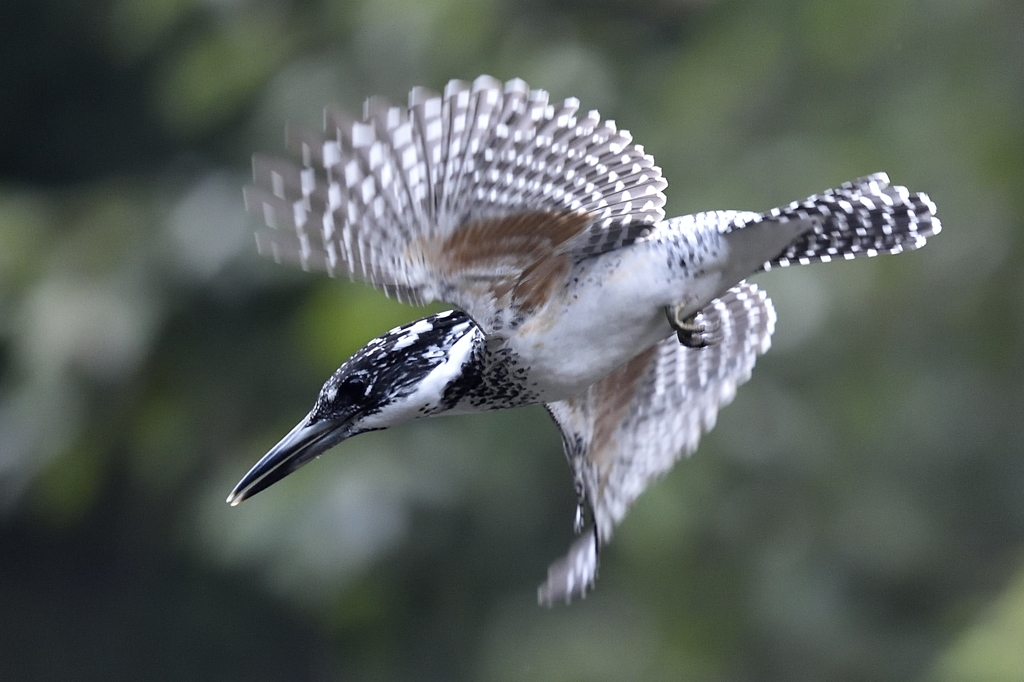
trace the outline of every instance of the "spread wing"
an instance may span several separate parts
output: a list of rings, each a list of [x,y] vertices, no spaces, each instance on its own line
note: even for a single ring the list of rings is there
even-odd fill
[[[663,218],[665,180],[651,158],[611,121],[601,121],[597,112],[581,115],[577,99],[551,106],[546,91],[532,90],[520,79],[504,83],[483,75],[471,84],[452,80],[441,97],[418,87],[410,93],[409,107],[390,107],[375,97],[367,101],[362,121],[351,121],[338,112],[327,112],[324,135],[289,131],[288,146],[302,163],[260,156],[254,158],[255,186],[246,189],[246,207],[273,228],[256,235],[260,251],[276,259],[364,281],[403,301],[421,305],[438,299],[462,307],[485,328],[497,308],[523,305],[540,280],[566,268],[558,259],[591,255],[630,243]]]
[[[713,428],[719,408],[731,402],[737,387],[749,379],[757,357],[768,349],[775,322],[775,312],[768,297],[754,285],[744,282],[731,289],[702,311],[699,321],[708,329],[713,342],[705,348],[685,348],[672,336],[630,361],[577,397],[546,405],[562,432],[563,443],[581,498],[588,506],[595,524],[572,545],[568,554],[550,567],[547,582],[538,589],[539,602],[547,604],[583,595],[596,576],[599,546],[607,541],[632,504],[652,481],[669,471],[678,459],[695,451],[701,434]]]

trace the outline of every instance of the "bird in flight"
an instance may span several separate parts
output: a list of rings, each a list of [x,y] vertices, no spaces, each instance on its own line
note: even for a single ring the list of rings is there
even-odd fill
[[[254,156],[254,185],[245,189],[245,204],[269,227],[256,235],[260,252],[277,260],[365,282],[402,301],[420,305],[439,300],[458,307],[393,329],[356,352],[326,381],[311,411],[243,477],[227,499],[233,506],[276,482],[347,438],[429,416],[476,413],[542,403],[559,427],[579,502],[574,525],[578,537],[538,589],[539,602],[546,605],[584,595],[596,579],[599,552],[637,497],[681,457],[690,454],[769,346],[776,319],[769,297],[744,278],[770,268],[918,249],[941,228],[928,195],[890,184],[884,172],[867,176],[768,212],[714,211],[665,219],[665,179],[651,157],[628,134],[594,112],[582,113],[575,98],[556,104],[518,79],[504,83],[483,75],[471,83],[452,80],[440,96],[421,87],[411,90],[408,108],[369,98],[359,121],[329,109],[323,133],[289,130],[287,146],[294,160]]]

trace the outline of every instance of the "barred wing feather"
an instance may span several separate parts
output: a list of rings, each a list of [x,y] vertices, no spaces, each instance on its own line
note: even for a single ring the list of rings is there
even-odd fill
[[[656,479],[669,471],[678,459],[695,451],[701,434],[714,427],[718,410],[732,401],[737,387],[748,380],[758,355],[768,351],[776,317],[769,298],[753,284],[741,283],[713,302],[698,318],[713,336],[714,343],[698,349],[684,347],[672,336],[640,355],[575,398],[546,405],[562,432],[564,446],[577,486],[592,515],[594,526],[575,542],[566,556],[551,566],[547,582],[538,589],[539,601],[547,604],[583,595],[596,576],[599,547],[610,539],[614,529],[640,494]]]
[[[258,156],[254,158],[255,185],[246,189],[246,207],[273,228],[257,234],[260,251],[277,259],[367,282],[402,300],[420,305],[438,299],[460,306],[483,326],[524,272],[547,259],[588,256],[632,243],[663,217],[665,182],[650,156],[611,121],[602,121],[596,111],[581,115],[577,99],[552,106],[545,91],[531,89],[520,79],[503,84],[483,75],[472,83],[450,81],[442,97],[418,87],[411,92],[408,107],[392,107],[376,97],[367,101],[362,121],[351,121],[339,112],[328,112],[325,135],[290,130],[288,147],[302,162]]]

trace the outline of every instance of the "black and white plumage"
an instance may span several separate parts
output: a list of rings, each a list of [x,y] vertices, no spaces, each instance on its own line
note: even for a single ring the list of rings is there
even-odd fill
[[[290,131],[289,146],[303,164],[257,156],[254,161],[255,186],[246,190],[246,206],[271,228],[257,235],[258,248],[275,259],[364,281],[401,300],[421,304],[440,299],[462,308],[415,321],[372,341],[338,369],[324,387],[312,412],[244,477],[228,499],[233,505],[266,487],[347,437],[432,415],[472,413],[543,402],[560,428],[582,507],[590,521],[566,557],[553,565],[538,594],[543,604],[583,595],[596,577],[598,553],[634,500],[681,456],[691,453],[770,343],[776,317],[768,297],[743,279],[765,268],[912,250],[941,229],[928,196],[890,185],[885,174],[875,174],[769,212],[715,211],[665,220],[662,172],[629,135],[593,112],[580,116],[576,99],[551,106],[545,92],[483,76],[471,84],[452,80],[441,97],[415,88],[408,109],[369,99],[361,122],[329,112],[325,135]]]

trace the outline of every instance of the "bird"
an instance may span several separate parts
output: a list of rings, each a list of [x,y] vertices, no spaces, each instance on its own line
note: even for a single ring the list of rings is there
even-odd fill
[[[352,436],[438,415],[472,414],[542,403],[559,428],[578,503],[572,524],[576,537],[565,556],[552,563],[536,595],[544,606],[585,596],[596,581],[600,552],[637,498],[680,459],[690,455],[770,345],[777,318],[769,296],[746,278],[772,268],[898,253],[919,248],[942,228],[928,195],[892,185],[884,172],[868,175],[771,211],[719,210],[665,218],[666,182],[654,160],[628,133],[571,97],[558,104],[523,81],[480,76],[472,82],[451,80],[441,93],[414,87],[404,108],[371,96],[358,119],[328,108],[322,133],[288,127],[286,157],[253,156],[254,183],[244,190],[245,207],[266,224],[255,236],[259,252],[277,261],[366,283],[401,301],[419,306],[439,300],[455,307],[398,327],[367,343],[327,379],[308,414],[245,474],[226,500],[235,506]]]

